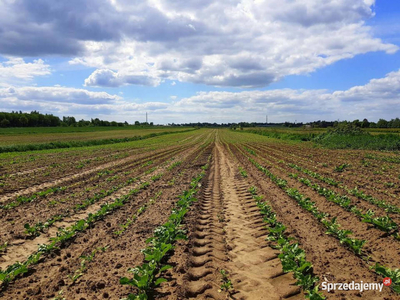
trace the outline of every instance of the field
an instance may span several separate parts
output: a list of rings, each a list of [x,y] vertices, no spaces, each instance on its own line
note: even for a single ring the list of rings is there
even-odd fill
[[[127,139],[133,140],[153,135],[159,135],[168,132],[174,132],[190,130],[194,128],[149,127],[144,129],[133,126],[125,127],[69,127],[39,128],[0,128],[0,152],[20,151],[75,147],[80,146],[88,146],[98,144],[109,144],[123,141]]]
[[[205,129],[189,130],[184,128],[179,132],[116,143],[34,151],[6,152],[0,154],[0,299],[211,299],[400,299],[400,157],[397,152],[364,150],[336,150],[317,147],[310,142],[285,141],[243,131],[224,129]],[[392,285],[379,291],[327,291],[322,289],[322,283],[381,283],[386,276],[392,278]],[[51,143],[50,133],[38,133],[38,137],[25,143]],[[116,138],[118,131],[109,131],[106,138]],[[9,134],[2,138],[13,139],[16,135]],[[83,141],[91,140],[91,133]],[[144,136],[148,134],[146,129],[140,135]]]

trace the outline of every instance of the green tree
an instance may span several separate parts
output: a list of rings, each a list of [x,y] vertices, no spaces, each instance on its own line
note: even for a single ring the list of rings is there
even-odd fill
[[[369,128],[370,127],[370,123],[366,118],[364,119],[363,120],[361,124],[361,127],[364,128]]]
[[[377,127],[380,128],[387,128],[388,126],[388,121],[387,121],[383,119],[379,119],[379,121],[377,123]]]
[[[21,125],[21,126],[25,127],[27,126],[29,122],[27,117],[23,115],[23,116],[20,117],[19,121]]]
[[[3,127],[9,127],[10,125],[10,121],[6,119],[4,119],[0,122],[0,126]]]

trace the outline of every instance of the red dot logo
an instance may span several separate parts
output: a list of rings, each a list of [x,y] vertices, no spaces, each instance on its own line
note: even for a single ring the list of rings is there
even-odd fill
[[[385,286],[389,286],[393,283],[392,282],[391,278],[387,277],[383,279],[383,283]]]

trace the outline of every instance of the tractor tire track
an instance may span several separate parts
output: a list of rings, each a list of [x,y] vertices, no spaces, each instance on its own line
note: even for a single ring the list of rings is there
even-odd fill
[[[171,275],[176,280],[178,287],[172,289],[164,288],[163,295],[169,295],[164,299],[265,299],[267,294],[269,299],[304,299],[300,289],[296,284],[292,274],[284,274],[278,256],[279,252],[271,248],[265,240],[267,233],[262,223],[262,218],[250,194],[247,190],[250,184],[238,178],[236,165],[224,150],[221,143],[217,142],[215,147],[209,175],[199,198],[199,202],[190,216],[188,221],[191,232],[187,246],[188,250],[185,257],[176,263],[176,274]],[[222,270],[226,272],[228,278],[233,283],[233,287],[221,291]]]

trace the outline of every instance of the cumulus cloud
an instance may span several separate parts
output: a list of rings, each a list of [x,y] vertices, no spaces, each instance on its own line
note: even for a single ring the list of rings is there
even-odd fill
[[[135,85],[152,86],[156,86],[159,84],[160,80],[156,78],[152,78],[145,74],[126,74],[115,72],[111,70],[107,69],[100,69],[93,72],[85,81],[85,86],[113,87],[117,87],[125,85]]]
[[[211,116],[220,120],[233,121],[256,121],[262,122],[268,114],[270,122],[281,122],[291,120],[313,121],[318,119],[335,120],[338,116],[342,119],[368,118],[372,120],[379,118],[396,118],[400,109],[400,70],[388,74],[383,78],[373,79],[363,86],[356,86],[344,91],[329,92],[325,90],[304,90],[282,89],[259,91],[227,92],[201,92],[194,96],[182,99],[175,104],[175,109],[183,113],[196,113],[200,116]]]
[[[4,88],[0,88],[0,111],[22,110],[27,111],[38,110],[43,113],[52,113],[60,116],[65,115],[72,115],[88,119],[92,117],[97,117],[104,116],[105,119],[111,119],[123,121],[128,120],[133,116],[142,114],[146,111],[156,112],[167,108],[168,104],[160,102],[155,102],[137,103],[133,101],[126,101],[121,96],[109,94],[105,92],[94,92],[83,89],[79,89],[59,86],[47,87],[10,87]]]
[[[17,58],[9,57],[6,61],[0,64],[0,82],[4,84],[12,82],[16,80],[22,80],[24,81],[31,80],[35,77],[39,76],[43,76],[51,74],[50,67],[49,65],[45,64],[43,60],[39,59],[29,63],[25,62],[22,58]]]
[[[33,2],[28,0],[0,0],[0,53],[14,55],[59,55],[74,56],[70,62],[98,69],[85,80],[86,86],[99,86],[114,87],[133,84],[153,86],[166,79],[220,86],[249,87],[263,87],[290,74],[306,74],[341,60],[372,51],[396,52],[399,47],[383,42],[374,36],[371,28],[364,23],[374,16],[374,0],[296,0],[281,0],[278,6],[274,0],[228,0],[221,1],[201,0],[186,1],[182,0],[80,0],[62,1],[38,0]]]
[[[397,72],[392,72],[386,75],[386,77],[378,79],[373,79],[367,84],[363,86],[359,86],[353,87],[346,91],[338,91],[333,93],[333,96],[345,102],[364,102],[377,100],[380,101],[394,101],[398,102],[400,98],[400,71],[395,71]]]
[[[111,95],[105,92],[94,92],[83,89],[79,89],[57,86],[52,87],[11,87],[0,89],[0,99],[11,99],[17,101],[28,101],[34,103],[38,103],[42,102],[51,104],[52,103],[60,103],[93,104],[101,104],[112,103],[123,98],[119,97],[121,96]],[[4,105],[3,100],[1,105]]]
[[[12,87],[0,89],[0,110],[37,110],[59,114],[74,114],[88,118],[101,116],[106,119],[112,118],[120,121],[131,120],[143,120],[144,113],[148,111],[152,121],[156,123],[203,122],[238,122],[242,121],[255,122],[264,122],[266,114],[270,122],[299,121],[305,122],[322,119],[326,120],[347,119],[351,120],[367,118],[373,121],[379,118],[395,118],[400,110],[400,70],[388,74],[383,78],[373,79],[363,86],[357,86],[344,91],[310,90],[281,89],[269,90],[258,90],[235,92],[224,92],[220,91],[202,92],[192,96],[178,100],[177,96],[167,96],[173,103],[157,102],[142,103],[138,100],[123,99],[123,97],[102,92],[93,92],[82,89],[77,89],[62,87]]]

